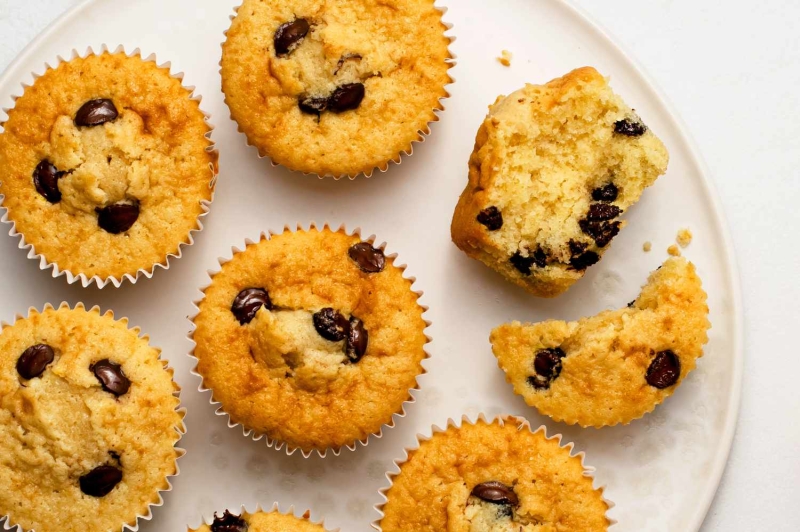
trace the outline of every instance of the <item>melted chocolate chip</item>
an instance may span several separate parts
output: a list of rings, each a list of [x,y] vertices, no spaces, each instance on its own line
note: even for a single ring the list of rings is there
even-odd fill
[[[658,353],[648,368],[645,377],[648,384],[659,389],[665,389],[675,384],[680,376],[681,371],[680,366],[680,361],[676,354],[670,350],[666,350]]]
[[[260,288],[249,288],[242,291],[237,295],[232,304],[231,310],[234,315],[241,325],[245,325],[254,319],[259,309],[263,306],[268,310],[272,310],[272,304],[268,292]]]
[[[350,318],[345,351],[347,358],[353,363],[358,362],[366,353],[368,345],[368,333],[361,320],[353,316]]]
[[[113,102],[109,99],[95,99],[87,102],[80,108],[75,117],[75,126],[91,127],[101,125],[108,122],[114,121],[118,116],[118,112]]]
[[[355,109],[359,107],[365,95],[365,86],[361,83],[352,83],[340,86],[332,93],[328,101],[328,109],[334,112],[339,113]]]
[[[54,351],[50,346],[43,344],[39,344],[27,348],[18,359],[16,365],[16,370],[23,379],[28,380],[41,376],[49,364],[53,362],[55,355]]]
[[[592,251],[588,251],[578,256],[572,257],[570,260],[570,266],[575,269],[580,271],[584,270],[600,261],[600,258],[598,254]]]
[[[215,513],[213,522],[210,527],[211,532],[247,532],[248,528],[248,524],[239,516],[232,514],[227,510],[226,510],[221,518]]]
[[[124,373],[121,366],[107,359],[104,359],[91,366],[91,369],[105,391],[113,394],[118,397],[127,393],[130,387],[131,382]]]
[[[500,229],[503,225],[503,220],[502,213],[494,206],[490,206],[479,213],[477,217],[477,221],[486,227],[488,230],[493,231]]]
[[[310,23],[306,20],[301,18],[293,21],[282,24],[277,30],[274,35],[274,45],[277,56],[285,56],[291,53],[307,35],[310,29]]]
[[[66,172],[60,172],[49,160],[44,159],[36,167],[33,174],[33,180],[36,190],[49,202],[53,204],[59,203],[62,199],[62,195],[58,187],[58,181]]]
[[[519,500],[512,488],[498,481],[489,481],[477,485],[473,488],[471,495],[479,498],[487,502],[506,505],[513,505],[515,506],[519,504]]]
[[[128,231],[135,223],[138,219],[140,212],[140,208],[138,203],[130,204],[126,203],[113,204],[101,209],[96,209],[98,216],[98,226],[110,234],[119,234]]]
[[[352,60],[356,60],[360,61],[362,58],[361,54],[347,53],[341,57],[337,63],[337,67],[333,74],[335,76],[337,75],[345,63],[347,61]]]
[[[622,120],[615,122],[614,129],[615,133],[631,137],[638,137],[644,135],[648,128],[640,121],[636,119],[627,118]]]
[[[95,497],[102,497],[110,493],[115,486],[123,479],[122,471],[117,467],[108,465],[104,465],[96,468],[79,478],[80,490],[87,495]]]
[[[616,200],[618,196],[618,188],[612,183],[608,183],[607,185],[594,189],[592,193],[592,197],[594,201],[607,202],[612,202]]]
[[[318,115],[325,111],[328,107],[329,98],[311,97],[301,96],[298,103],[301,112],[308,114],[314,114]]]
[[[532,267],[535,265],[538,267],[542,268],[546,266],[547,257],[545,252],[539,247],[531,256],[523,256],[521,251],[518,251],[509,259],[512,265],[519,271],[525,275],[530,275]]]
[[[585,220],[580,220],[579,225],[582,231],[593,239],[598,247],[604,247],[609,244],[614,237],[619,233],[621,224],[617,221],[611,222],[593,222],[583,219]]]
[[[345,339],[348,334],[350,326],[348,319],[343,316],[332,308],[324,308],[313,315],[313,323],[318,334],[327,340],[337,342]]]
[[[589,211],[587,217],[588,220],[594,222],[611,220],[619,216],[623,211],[617,206],[605,203],[595,203],[590,205]]]
[[[588,247],[588,243],[581,242],[573,240],[570,240],[569,243],[570,252],[572,257],[578,256],[584,252]]]
[[[363,271],[367,273],[377,273],[382,272],[385,267],[385,256],[383,251],[375,248],[367,242],[360,242],[351,247],[348,252],[349,256],[359,267]]]
[[[565,352],[560,348],[549,348],[538,351],[534,359],[534,368],[536,375],[529,377],[528,384],[537,389],[548,389],[553,381],[560,375],[562,368],[562,364],[561,359],[566,356]]]

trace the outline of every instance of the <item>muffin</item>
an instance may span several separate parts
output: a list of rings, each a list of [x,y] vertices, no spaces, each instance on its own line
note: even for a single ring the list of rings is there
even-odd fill
[[[385,494],[386,501],[382,508],[383,516],[376,528],[385,532],[523,532],[564,530],[588,532],[605,531],[612,524],[606,516],[609,505],[603,498],[603,490],[594,488],[590,471],[583,466],[583,454],[571,456],[571,445],[560,447],[560,437],[546,438],[544,426],[532,433],[527,422],[521,418],[505,417],[490,423],[481,419],[474,425],[464,422],[460,428],[451,424],[446,430],[434,433],[431,439],[422,442],[416,450],[410,452]]]
[[[313,228],[269,236],[239,252],[216,273],[198,306],[193,335],[198,373],[203,377],[203,386],[212,390],[212,398],[233,422],[281,447],[285,443],[289,452],[300,448],[306,456],[315,450],[323,455],[328,448],[337,453],[342,446],[355,447],[355,443],[381,431],[403,407],[423,370],[421,362],[426,358],[423,309],[417,302],[419,296],[394,260],[355,234]]]
[[[183,412],[178,410],[178,386],[172,381],[172,372],[159,357],[159,351],[149,345],[147,337],[139,337],[139,329],[128,330],[126,319],[115,321],[111,312],[101,315],[96,307],[87,312],[81,304],[72,310],[64,303],[58,310],[48,306],[40,313],[31,309],[30,316],[2,329],[0,336],[0,486],[0,515],[8,516],[7,526],[42,532],[95,532],[121,531],[124,526],[134,527],[138,517],[149,516],[149,506],[161,503],[160,491],[170,489],[168,477],[177,474],[176,460],[183,452],[175,446],[184,430]]]
[[[626,224],[619,216],[638,201],[644,189],[653,184],[667,169],[668,153],[663,144],[622,99],[613,93],[605,78],[592,68],[584,67],[542,86],[530,85],[496,101],[480,128],[469,164],[469,181],[456,207],[451,227],[453,242],[468,255],[481,261],[508,279],[540,297],[559,296],[584,275],[586,269],[599,261],[611,241]]]
[[[166,267],[169,257],[179,255],[181,245],[191,243],[190,233],[201,228],[198,218],[207,212],[217,169],[217,153],[211,148],[210,129],[197,101],[168,70],[138,56],[108,52],[76,58],[49,69],[18,97],[0,136],[0,167],[4,169],[0,190],[9,218],[19,235],[57,272],[65,270],[74,276],[95,280],[103,287],[110,279],[117,287],[123,278],[135,279],[140,271],[151,275],[156,265]]]
[[[399,162],[402,153],[411,153],[412,144],[430,132],[429,123],[438,119],[436,112],[443,109],[440,100],[448,96],[445,86],[452,81],[447,72],[452,65],[442,15],[431,0],[341,0],[333,3],[307,0],[283,0],[273,1],[245,0],[226,35],[221,62],[222,88],[233,119],[259,154],[293,170],[325,176],[355,176],[361,173],[370,175],[375,168],[385,171],[390,161]]]
[[[676,390],[703,354],[702,346],[707,342],[709,327],[707,298],[693,264],[682,258],[670,258],[657,271],[653,272],[638,298],[625,309],[604,312],[577,322],[549,321],[533,324],[512,323],[500,326],[490,334],[493,351],[515,392],[542,414],[566,423],[597,427],[627,423],[650,412]]]
[[[240,515],[233,514],[226,510],[221,517],[215,513],[213,522],[209,525],[205,524],[196,529],[189,528],[189,532],[328,532],[321,524],[312,523],[309,519],[310,513],[306,512],[301,519],[291,514],[283,514],[279,512],[276,506],[272,511],[266,512],[258,510],[253,514],[242,511]]]

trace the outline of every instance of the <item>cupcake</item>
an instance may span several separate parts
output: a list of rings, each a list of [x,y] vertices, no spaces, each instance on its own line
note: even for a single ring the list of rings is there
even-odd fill
[[[126,319],[115,321],[111,312],[101,315],[96,307],[87,312],[81,304],[71,310],[65,303],[58,309],[47,306],[43,312],[31,311],[28,318],[20,319],[0,332],[0,464],[0,515],[7,516],[7,526],[42,532],[96,532],[121,531],[125,526],[134,528],[139,517],[150,518],[149,506],[162,503],[159,492],[170,488],[168,477],[177,474],[176,460],[183,452],[175,446],[184,430],[182,411],[177,410],[179,389],[158,353],[136,329],[128,330]]]
[[[674,392],[703,355],[703,346],[708,340],[707,331],[709,327],[707,298],[693,264],[682,258],[670,258],[653,273],[638,298],[623,309],[604,312],[577,322],[549,321],[533,324],[510,323],[496,328],[490,338],[495,356],[515,391],[542,414],[566,423],[597,427],[627,423],[650,412]]]
[[[71,282],[78,276],[86,286],[92,280],[103,286],[110,281],[118,287],[123,278],[133,280],[141,273],[151,276],[156,265],[166,267],[170,256],[180,255],[180,246],[192,243],[190,233],[201,228],[199,217],[206,213],[212,197],[217,166],[217,154],[211,149],[210,128],[196,98],[168,70],[138,56],[106,52],[63,62],[40,77],[16,101],[0,136],[0,166],[4,171],[0,188],[8,220],[41,260],[57,273],[67,271]]]
[[[393,258],[360,237],[324,227],[262,237],[260,241],[239,252],[216,273],[198,306],[193,335],[198,374],[203,378],[203,387],[212,390],[212,401],[220,403],[220,410],[230,416],[231,424],[239,424],[258,438],[265,435],[270,444],[285,445],[290,453],[299,448],[307,457],[313,450],[323,455],[327,449],[337,452],[380,432],[383,425],[392,423],[393,414],[400,413],[423,369],[426,322],[411,281],[403,277],[404,268],[396,266]]]
[[[245,0],[226,35],[221,62],[222,87],[233,118],[260,154],[293,170],[325,176],[355,176],[361,173],[370,175],[375,168],[385,171],[390,161],[399,162],[402,152],[411,153],[412,143],[421,140],[442,106],[440,100],[448,96],[445,86],[452,81],[447,72],[452,65],[441,11],[434,6],[434,0],[394,0],[380,3],[364,0],[341,0],[336,2],[274,1]]]
[[[421,442],[400,465],[399,473],[392,474],[392,484],[385,492],[386,501],[380,509],[384,516],[374,527],[384,532],[440,532],[445,530],[479,532],[531,532],[545,530],[557,530],[590,532],[605,531],[611,523],[606,514],[610,504],[603,498],[603,490],[594,488],[590,470],[584,467],[582,454],[572,456],[572,445],[560,446],[560,437],[547,438],[543,427],[533,432],[525,420],[513,417],[503,417],[490,423],[482,419],[473,425],[465,421],[460,428],[450,423],[445,431],[435,430],[431,438]]]
[[[225,510],[222,516],[215,513],[214,518],[211,524],[204,524],[195,529],[189,527],[189,532],[328,532],[323,525],[310,521],[310,512],[306,512],[302,517],[297,517],[291,513],[285,514],[279,512],[276,504],[270,512],[258,510],[253,513],[248,513],[244,510],[237,515]]]

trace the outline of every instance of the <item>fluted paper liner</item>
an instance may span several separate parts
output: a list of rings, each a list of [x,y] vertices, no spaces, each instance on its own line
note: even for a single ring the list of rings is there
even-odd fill
[[[355,451],[359,445],[366,447],[371,438],[380,439],[383,435],[383,431],[394,427],[397,418],[406,417],[406,406],[417,401],[411,392],[419,390],[418,378],[428,372],[424,367],[415,380],[415,386],[409,390],[408,399],[402,403],[399,411],[393,413],[390,420],[382,425],[378,431],[361,440],[357,440],[345,446],[336,448],[305,450],[282,441],[272,439],[261,433],[233,421],[220,402],[215,399],[211,388],[206,387],[204,377],[199,373],[196,363],[191,373],[202,379],[198,391],[210,393],[210,403],[216,407],[216,415],[227,418],[228,428],[242,427],[244,436],[250,437],[255,441],[265,438],[268,447],[278,450],[284,449],[288,456],[299,450],[306,459],[316,452],[323,459],[330,450],[336,457],[340,454],[343,447]],[[344,224],[334,230],[327,222],[320,227],[312,221],[307,230],[299,223],[294,230],[287,224],[281,232],[262,232],[258,240],[245,239],[245,248],[232,247],[232,256],[242,252],[249,246],[288,232],[303,231],[316,229],[321,231],[326,229],[358,237],[384,252],[386,259],[402,272],[406,271],[407,265],[398,265],[394,262],[397,257],[397,253],[385,254],[386,243],[375,246],[376,236],[372,235],[365,239],[361,237],[361,228],[356,228],[352,233],[348,233]],[[192,302],[196,311],[188,318],[193,323],[188,338],[194,346],[189,355],[199,363],[195,353],[196,343],[194,339],[194,332],[196,328],[194,321],[199,313],[199,306],[214,278],[221,270],[222,266],[233,259],[219,257],[220,270],[208,271],[210,282],[200,289],[204,296]],[[417,295],[417,304],[423,311],[423,320],[428,330],[432,323],[424,317],[429,307],[419,304],[419,300],[425,293],[414,289],[416,277],[402,277],[410,281],[412,292]],[[422,363],[431,356],[426,349]],[[425,333],[426,345],[431,342],[431,337]]]
[[[176,430],[178,437],[174,444],[175,454],[175,473],[164,477],[166,486],[156,491],[157,499],[147,504],[146,513],[137,515],[131,522],[123,523],[113,532],[120,532],[124,530],[135,532],[139,530],[140,521],[149,521],[153,517],[152,508],[162,506],[164,502],[163,493],[172,491],[172,479],[181,474],[178,461],[187,452],[182,448],[178,447],[180,440],[186,433],[186,427],[184,421],[186,409],[179,404],[176,409],[181,419],[180,424]],[[0,333],[18,321],[29,318],[36,314],[41,314],[49,310],[59,310],[63,309],[86,310],[85,306],[81,301],[71,308],[68,302],[62,302],[57,309],[51,304],[46,304],[41,312],[33,307],[29,307],[27,317],[17,313],[12,324],[4,321],[0,322]],[[149,335],[143,334],[139,326],[131,328],[127,317],[115,319],[114,312],[109,310],[102,314],[99,306],[94,306],[86,312],[98,314],[124,324],[129,331],[133,332],[140,338],[149,343]],[[167,361],[161,358],[161,349],[151,346],[159,352],[159,358],[165,371],[167,371],[172,379],[174,390],[173,395],[180,400],[180,388],[174,380],[174,370],[170,368]],[[10,513],[0,517],[4,530],[16,530],[25,531],[20,525],[15,524]],[[29,532],[36,532],[35,528]]]
[[[324,523],[324,520],[316,521],[310,519],[311,510],[305,510],[302,514],[298,515],[294,505],[290,506],[286,512],[281,511],[279,503],[275,502],[269,510],[262,509],[261,504],[257,505],[254,511],[249,511],[244,504],[242,505],[239,511],[238,515],[242,515],[243,513],[254,514],[263,512],[266,513],[278,513],[284,515],[291,516],[308,521],[309,523],[320,526],[326,530],[326,532],[340,532],[341,528],[331,529],[327,528]],[[205,518],[203,520],[197,527],[189,527],[189,530],[194,530],[203,524],[211,525],[213,521],[213,516],[210,520]]]
[[[110,284],[118,289],[126,279],[133,285],[142,277],[152,278],[157,268],[168,270],[171,258],[178,259],[182,256],[183,248],[194,244],[194,234],[203,230],[202,219],[208,214],[213,199],[218,169],[216,163],[209,166],[211,174],[208,184],[212,191],[210,200],[200,200],[201,211],[194,226],[179,245],[176,253],[170,253],[159,263],[155,264],[149,269],[139,269],[135,275],[128,273],[119,278],[112,276],[104,278],[97,275],[90,277],[80,272],[76,273],[60,267],[56,262],[52,262],[35,250],[34,246],[26,241],[24,234],[17,231],[15,223],[10,219],[7,211],[3,213],[0,222],[10,225],[9,235],[19,239],[19,248],[27,251],[27,257],[38,261],[40,270],[52,270],[52,278],[65,276],[69,284],[80,282],[83,288],[95,284],[101,289]],[[153,63],[161,70],[166,70],[172,78],[179,80],[191,99],[201,105],[202,97],[193,93],[196,87],[183,85],[184,73],[171,73],[171,61],[158,65],[155,53],[144,58],[138,47],[128,54],[121,44],[112,53],[105,43],[98,54],[90,46],[83,55],[73,48],[69,61],[58,55],[55,67],[45,62],[45,72],[56,68],[63,63],[79,58],[84,58],[107,53],[116,54],[124,53],[128,58],[139,57],[142,61]],[[204,116],[208,130],[204,136],[209,143],[205,150],[210,153],[218,154],[215,145],[211,139],[214,127],[210,122],[210,115],[200,109]],[[44,74],[31,73],[34,82]],[[23,91],[32,86],[22,82]],[[12,108],[2,108],[6,116]],[[3,205],[4,196],[0,195],[0,209]],[[11,97],[15,103],[22,95]]]

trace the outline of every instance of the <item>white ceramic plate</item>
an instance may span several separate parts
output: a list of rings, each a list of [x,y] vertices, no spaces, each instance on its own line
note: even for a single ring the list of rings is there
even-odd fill
[[[204,231],[170,270],[120,289],[84,289],[39,270],[9,237],[0,238],[0,315],[7,321],[30,306],[81,300],[128,316],[162,347],[182,388],[189,433],[181,442],[188,452],[173,490],[142,531],[179,531],[220,509],[275,502],[312,510],[312,516],[349,532],[369,531],[386,473],[416,436],[461,415],[517,413],[576,442],[617,506],[610,512],[620,531],[699,529],[725,466],[737,415],[741,370],[741,301],[731,244],[720,207],[694,146],[667,104],[631,60],[603,31],[561,0],[452,0],[445,20],[452,23],[458,64],[446,111],[428,139],[404,163],[370,179],[336,181],[298,175],[258,159],[231,122],[221,94],[218,67],[221,40],[237,0],[93,0],[65,15],[31,44],[0,78],[0,106],[8,108],[34,73],[75,49],[126,46],[171,62],[204,97],[203,106],[217,126],[214,136],[222,156],[216,199]],[[218,256],[230,256],[230,248],[269,229],[313,221],[361,227],[398,252],[423,291],[434,340],[421,391],[398,426],[365,448],[324,459],[285,455],[226,427],[225,419],[215,416],[208,395],[196,392],[200,380],[190,374],[187,316]],[[584,64],[596,66],[664,141],[672,154],[669,171],[626,216],[631,221],[599,264],[565,295],[556,300],[534,299],[456,249],[449,241],[449,219],[466,179],[467,161],[488,103],[528,82],[543,82]],[[674,396],[652,414],[625,427],[580,430],[544,419],[511,392],[489,349],[488,334],[492,327],[509,320],[575,319],[608,308],[621,307],[634,298],[648,274],[666,258],[665,250],[681,227],[690,227],[696,236],[685,254],[697,265],[708,292],[713,326],[703,360]],[[503,68],[495,59],[504,48],[514,53],[512,68]],[[652,253],[642,252],[644,241],[653,241]]]

